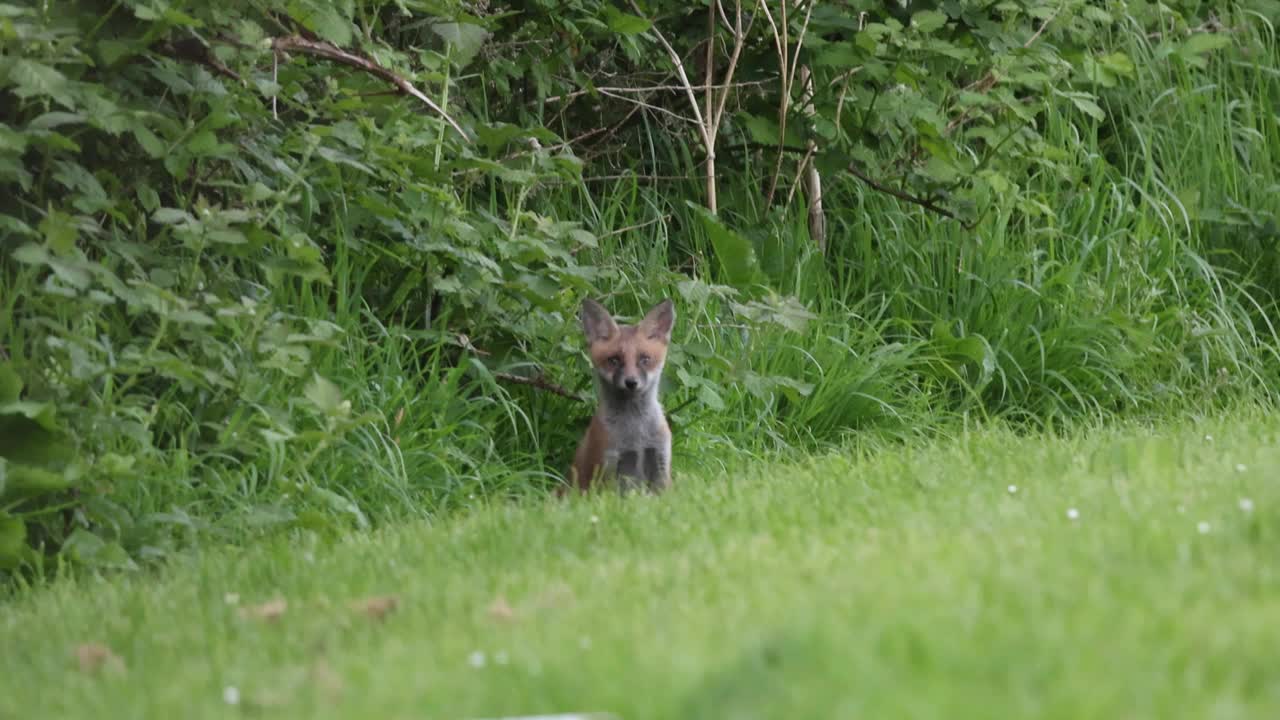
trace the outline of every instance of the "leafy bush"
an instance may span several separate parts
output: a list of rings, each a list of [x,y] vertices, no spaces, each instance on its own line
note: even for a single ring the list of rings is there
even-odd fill
[[[616,3],[278,2],[219,5],[171,0],[0,6],[0,303],[0,570],[58,562],[128,568],[205,537],[237,542],[258,532],[297,527],[331,531],[541,491],[553,484],[590,409],[575,316],[582,297],[604,295],[619,313],[634,313],[663,294],[681,303],[668,397],[686,467],[712,467],[723,454],[816,446],[859,432],[922,433],[954,414],[1001,414],[1037,422],[1210,401],[1275,388],[1273,301],[1264,289],[1275,278],[1277,77],[1240,58],[1276,57],[1266,1],[1216,17],[1197,4],[948,1],[906,11],[884,3]]]

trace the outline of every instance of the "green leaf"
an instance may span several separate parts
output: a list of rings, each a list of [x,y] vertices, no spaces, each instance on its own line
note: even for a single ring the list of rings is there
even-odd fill
[[[25,58],[14,60],[10,68],[9,77],[16,86],[13,91],[15,95],[24,99],[37,96],[51,97],[65,106],[71,107],[73,103],[66,92],[68,82],[66,77],[53,67]]]
[[[142,126],[138,126],[133,128],[134,137],[147,155],[153,158],[162,158],[168,151],[166,146],[154,132],[147,128]]]
[[[52,431],[57,429],[55,414],[55,409],[52,403],[45,403],[16,400],[0,404],[0,416],[17,416],[26,418],[46,430]]]
[[[1101,121],[1105,120],[1105,113],[1097,103],[1089,97],[1073,93],[1070,97],[1074,105],[1080,110],[1096,120]]]
[[[43,218],[38,227],[45,239],[46,244],[55,254],[65,256],[75,249],[75,242],[78,236],[78,230],[72,217],[68,214],[57,210],[52,210]]]
[[[335,384],[315,372],[311,381],[304,390],[304,395],[318,410],[327,415],[335,415],[339,414],[342,404],[341,392]]]
[[[474,24],[450,22],[433,24],[431,29],[451,47],[450,56],[452,61],[459,67],[466,67],[474,58],[489,37],[490,33],[482,27]]]
[[[28,129],[49,130],[69,124],[79,124],[85,122],[86,116],[81,113],[55,112],[57,111],[42,114],[31,121],[28,125]]]
[[[1179,53],[1185,57],[1201,55],[1230,46],[1232,41],[1227,34],[1202,32],[1194,34],[1185,41],[1179,49]]]
[[[744,124],[753,141],[775,147],[779,141],[779,125],[771,118],[766,116],[753,114],[746,117]]]
[[[152,214],[152,218],[155,222],[168,225],[188,222],[194,222],[194,218],[190,214],[185,211],[175,208],[162,207],[158,209]]]
[[[206,130],[202,130],[194,135],[191,139],[186,142],[186,149],[195,156],[203,156],[211,154],[218,148],[218,141],[216,136],[212,131]]]
[[[24,558],[26,547],[26,535],[25,524],[23,520],[4,513],[0,513],[0,569],[10,570],[19,566]]]
[[[927,10],[913,14],[911,21],[911,26],[923,33],[931,33],[943,27],[948,20],[947,14],[934,10]]]
[[[348,18],[343,17],[333,3],[325,1],[291,2],[288,7],[288,14],[308,29],[314,32],[322,38],[340,47],[346,46],[351,42],[353,34],[352,24]]]
[[[0,365],[0,404],[6,404],[18,401],[24,384],[14,367],[9,363],[4,363]]]
[[[94,567],[125,569],[136,569],[137,565],[129,558],[127,553],[118,543],[105,541],[97,535],[82,528],[77,528],[64,543],[59,553],[75,562]]]
[[[1113,52],[1097,58],[1097,63],[1104,68],[1117,75],[1125,77],[1130,77],[1135,73],[1136,68],[1131,58],[1126,54],[1122,52]]]
[[[699,218],[711,241],[721,268],[728,283],[740,289],[745,289],[756,285],[761,276],[761,272],[754,247],[748,239],[724,225],[705,208],[690,201],[685,201]]]
[[[331,490],[317,486],[307,485],[308,493],[313,495],[328,505],[331,509],[351,515],[359,528],[366,529],[370,526],[366,516],[355,503],[348,498]]]
[[[0,457],[0,471],[4,476],[4,483],[0,490],[0,498],[6,503],[10,503],[66,490],[72,486],[71,480],[65,475],[37,467],[10,462]]]
[[[646,32],[652,27],[652,22],[644,18],[621,12],[607,5],[604,7],[606,24],[611,31],[624,35],[634,35]]]

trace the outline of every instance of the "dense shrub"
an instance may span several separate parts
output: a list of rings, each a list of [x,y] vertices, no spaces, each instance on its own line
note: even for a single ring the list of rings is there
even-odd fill
[[[685,467],[713,465],[726,454],[837,442],[852,431],[920,433],[952,414],[1004,415],[1033,422],[1209,402],[1276,387],[1269,284],[1276,278],[1277,148],[1274,2],[1257,2],[1215,16],[1210,5],[1063,1],[896,3],[688,3],[347,1],[212,4],[164,0],[0,6],[0,505],[0,568],[43,567],[50,557],[101,566],[133,566],[198,538],[239,539],[274,528],[338,529],[546,489],[563,466],[590,406],[575,317],[582,297],[601,296],[624,315],[671,294],[680,310],[668,395]]]

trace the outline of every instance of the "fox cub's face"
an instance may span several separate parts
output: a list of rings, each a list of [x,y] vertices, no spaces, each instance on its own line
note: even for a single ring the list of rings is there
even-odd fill
[[[652,308],[637,325],[619,326],[603,306],[588,298],[582,305],[581,321],[589,346],[589,351],[595,371],[605,386],[625,394],[641,394],[651,389],[660,378],[675,318],[674,306],[671,300],[665,300]]]

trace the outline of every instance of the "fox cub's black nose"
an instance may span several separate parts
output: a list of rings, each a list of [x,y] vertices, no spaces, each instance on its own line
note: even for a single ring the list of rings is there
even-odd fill
[[[634,378],[628,378],[623,382],[628,390],[635,390],[638,385],[638,381]]]

